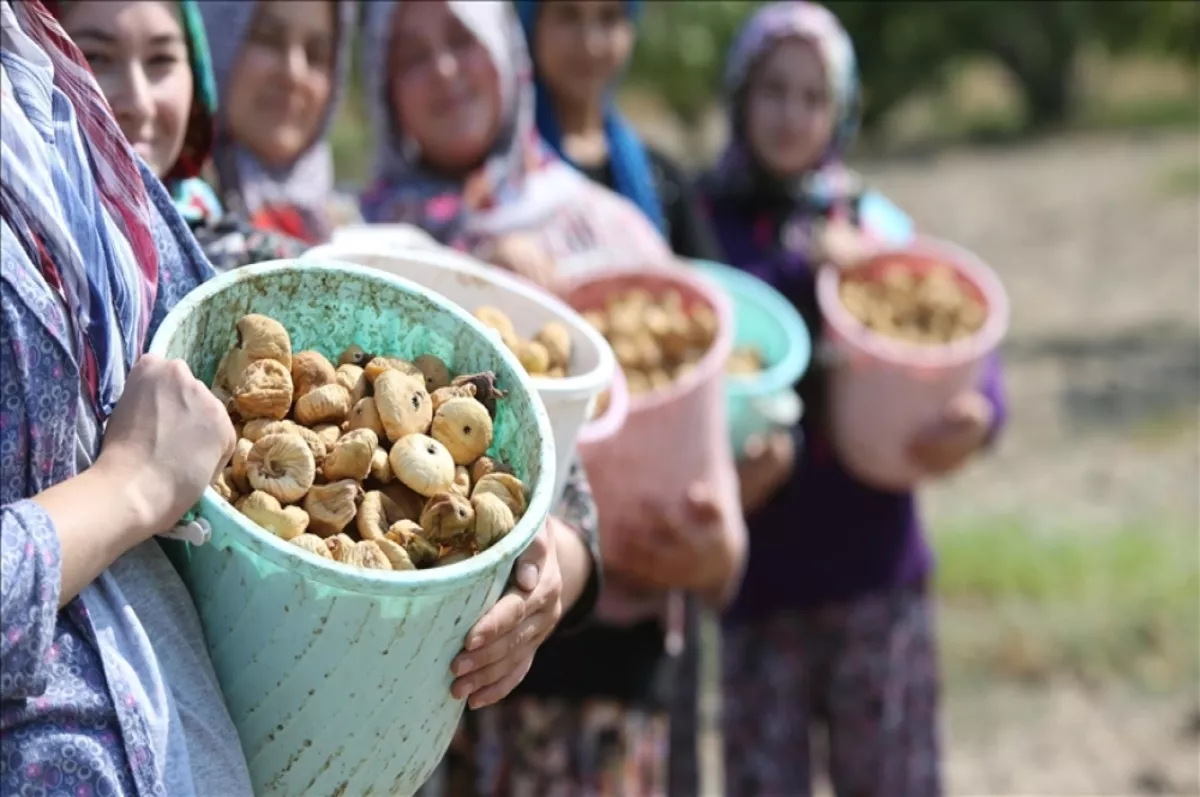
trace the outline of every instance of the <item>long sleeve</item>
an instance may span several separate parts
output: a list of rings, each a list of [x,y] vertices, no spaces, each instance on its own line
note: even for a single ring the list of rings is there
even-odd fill
[[[576,628],[590,618],[600,593],[601,579],[598,516],[597,511],[585,470],[576,459],[572,466],[559,504],[555,509],[554,515],[568,525],[580,535],[591,555],[592,571],[588,583],[579,598],[560,621],[556,633],[569,631]]]
[[[1008,417],[1008,404],[1003,379],[1003,368],[1001,359],[998,352],[994,352],[984,363],[984,370],[980,381],[979,390],[990,403],[993,411],[992,423],[986,441],[986,445],[992,446],[1007,423]]]
[[[45,691],[49,679],[44,664],[55,634],[61,585],[61,554],[58,537],[51,518],[40,506],[31,500],[23,500],[4,506],[0,511],[3,532],[0,536],[0,603],[2,607],[3,628],[0,639],[0,697],[5,702],[39,696]]]

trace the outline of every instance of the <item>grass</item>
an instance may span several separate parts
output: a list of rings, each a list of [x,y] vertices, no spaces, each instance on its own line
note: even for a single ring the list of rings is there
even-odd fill
[[[1012,517],[939,527],[932,540],[939,559],[936,581],[941,616],[942,658],[950,683],[973,685],[988,677],[1036,683],[1065,675],[1098,684],[1119,680],[1147,688],[1168,689],[1195,682],[1200,673],[1200,555],[1195,534],[1172,528],[1061,529]]]

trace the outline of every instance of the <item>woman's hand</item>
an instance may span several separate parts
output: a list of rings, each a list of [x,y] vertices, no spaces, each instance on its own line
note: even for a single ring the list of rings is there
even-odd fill
[[[554,526],[559,522],[551,517],[518,560],[515,569],[515,583],[500,600],[468,633],[465,648],[452,662],[451,669],[456,678],[450,690],[456,699],[467,699],[470,708],[477,709],[493,704],[508,695],[528,673],[535,652],[557,624],[563,612],[561,597],[563,586],[557,558]]]
[[[142,530],[144,538],[168,529],[193,506],[228,461],[236,444],[234,428],[224,407],[205,385],[195,378],[185,362],[144,355],[129,373],[123,394],[107,424],[103,445],[95,467],[134,488],[146,515],[146,528]]]
[[[747,440],[738,468],[742,507],[747,514],[761,507],[791,477],[795,462],[795,448],[792,436],[786,432],[774,432],[764,439],[756,435]]]
[[[813,237],[814,256],[818,261],[830,264],[840,269],[850,269],[863,262],[874,253],[875,247],[867,236],[847,219],[834,219],[818,228]]]
[[[958,395],[947,406],[938,422],[921,433],[910,445],[910,455],[928,474],[939,475],[959,469],[985,442],[993,420],[993,409],[991,403],[981,393],[971,390]]]
[[[669,516],[656,507],[645,507],[635,528],[618,535],[611,541],[603,542],[605,564],[619,579],[641,588],[657,590],[678,589],[708,593],[729,580],[735,568],[726,540],[725,520],[711,484],[694,484],[690,490],[685,510],[677,516]]]
[[[555,262],[543,245],[533,235],[518,232],[504,235],[483,248],[477,256],[495,265],[515,273],[533,282],[543,288],[550,289],[555,286],[557,269]]]

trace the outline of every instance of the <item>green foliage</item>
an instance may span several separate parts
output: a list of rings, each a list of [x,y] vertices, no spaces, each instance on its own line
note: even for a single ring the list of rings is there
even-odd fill
[[[1200,50],[1200,4],[1187,0],[965,0],[952,2],[925,0],[831,0],[828,4],[844,23],[856,45],[864,89],[864,129],[875,129],[892,108],[915,93],[938,88],[951,70],[970,57],[993,56],[1010,72],[1026,101],[1025,125],[1035,129],[1061,123],[1073,110],[1075,88],[1072,69],[1081,47],[1096,41],[1114,52],[1147,51],[1181,60],[1195,68]],[[630,79],[657,90],[685,120],[694,120],[718,97],[724,58],[740,24],[762,3],[725,0],[648,2]]]

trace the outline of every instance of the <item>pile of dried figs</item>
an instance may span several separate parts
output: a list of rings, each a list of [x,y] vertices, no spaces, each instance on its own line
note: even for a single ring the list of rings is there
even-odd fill
[[[664,389],[690,370],[699,362],[715,339],[719,322],[714,311],[704,304],[688,308],[679,291],[669,290],[656,295],[645,289],[635,288],[618,292],[609,297],[603,309],[587,311],[581,314],[608,341],[625,376],[630,393],[636,395]]]
[[[951,266],[937,266],[921,274],[899,262],[886,266],[876,279],[855,278],[852,274],[842,279],[838,296],[848,312],[868,328],[887,337],[923,345],[943,345],[971,336],[983,326],[987,317],[987,307],[962,283]]]
[[[233,460],[213,484],[215,490],[250,519],[277,536],[319,556],[370,570],[407,570],[452,564],[488,548],[510,531],[526,511],[525,487],[508,466],[486,454],[492,443],[496,403],[505,397],[491,372],[452,376],[446,364],[431,354],[408,360],[370,355],[355,345],[343,351],[336,366],[317,351],[292,351],[290,334],[279,321],[254,313],[237,322],[237,343],[221,360],[212,388],[230,413],[239,437]]]
[[[481,306],[473,313],[477,320],[498,333],[502,341],[517,357],[524,369],[531,377],[562,378],[569,374],[572,349],[570,334],[566,326],[556,321],[549,322],[542,326],[531,339],[523,339],[518,335],[510,318],[502,311],[492,306]]]

